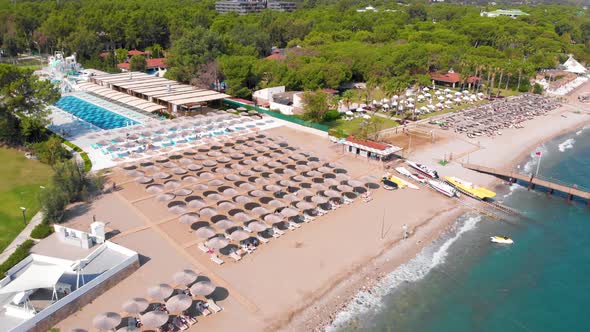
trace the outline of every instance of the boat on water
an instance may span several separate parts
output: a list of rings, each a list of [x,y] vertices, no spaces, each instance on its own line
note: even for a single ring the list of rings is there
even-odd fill
[[[428,182],[432,188],[441,193],[449,197],[453,197],[458,196],[458,194],[457,190],[453,187],[443,182],[435,180],[429,180]]]
[[[514,242],[512,239],[506,236],[492,236],[491,238],[490,236],[491,242],[495,243],[506,244],[513,244]]]
[[[408,160],[408,161],[405,162],[410,166],[415,169],[422,174],[430,178],[434,179],[438,179],[439,177],[437,171],[428,167],[426,165],[414,162]]]
[[[496,193],[484,187],[477,186],[472,183],[455,177],[449,176],[444,176],[445,181],[460,191],[468,195],[477,199],[484,200],[493,199],[496,195]]]
[[[383,187],[384,189],[389,190],[393,190],[398,189],[398,187],[397,183],[394,182],[389,180],[387,177],[383,177],[382,179]]]

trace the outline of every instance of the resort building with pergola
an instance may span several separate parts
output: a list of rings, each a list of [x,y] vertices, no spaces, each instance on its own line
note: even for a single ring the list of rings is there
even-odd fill
[[[231,96],[212,90],[202,89],[189,85],[139,72],[130,72],[126,73],[101,75],[91,76],[90,81],[96,85],[145,100],[164,107],[166,111],[173,113],[180,112],[191,112],[201,110],[207,103],[226,98]]]

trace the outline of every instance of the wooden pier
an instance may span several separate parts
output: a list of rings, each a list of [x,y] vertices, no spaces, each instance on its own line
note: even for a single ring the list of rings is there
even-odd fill
[[[520,181],[527,183],[529,189],[535,189],[536,186],[540,186],[548,189],[550,195],[557,191],[566,194],[568,201],[572,201],[576,197],[586,200],[588,206],[590,207],[590,190],[583,189],[575,185],[571,185],[540,178],[533,175],[519,173],[508,170],[503,170],[472,164],[462,164],[463,167],[471,170],[496,176],[505,179],[514,183]]]

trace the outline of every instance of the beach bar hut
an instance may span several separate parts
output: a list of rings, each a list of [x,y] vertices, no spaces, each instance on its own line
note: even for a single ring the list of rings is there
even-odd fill
[[[389,160],[394,157],[394,154],[404,149],[389,144],[359,139],[351,135],[345,139],[341,139],[337,142],[342,145],[344,151],[363,157],[384,161]]]

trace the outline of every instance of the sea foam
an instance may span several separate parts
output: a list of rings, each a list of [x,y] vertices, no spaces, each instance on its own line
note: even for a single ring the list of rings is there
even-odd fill
[[[548,153],[548,150],[544,144],[538,147],[533,151],[530,154],[530,160],[523,165],[522,169],[525,174],[532,174],[533,171],[538,163],[540,158],[536,153],[539,152],[541,153],[542,157],[546,157]]]
[[[574,147],[575,141],[575,139],[571,138],[568,139],[558,145],[558,148],[560,152],[563,152]]]
[[[451,237],[447,239],[440,245],[434,244],[423,249],[415,258],[400,266],[392,272],[380,280],[370,291],[360,291],[336,316],[331,325],[327,326],[325,331],[330,332],[336,331],[343,327],[356,318],[365,314],[372,312],[377,312],[383,305],[383,297],[402,283],[418,281],[423,278],[435,267],[445,262],[450,246],[464,233],[475,228],[477,223],[481,220],[481,215],[464,217],[458,219],[463,221]]]

